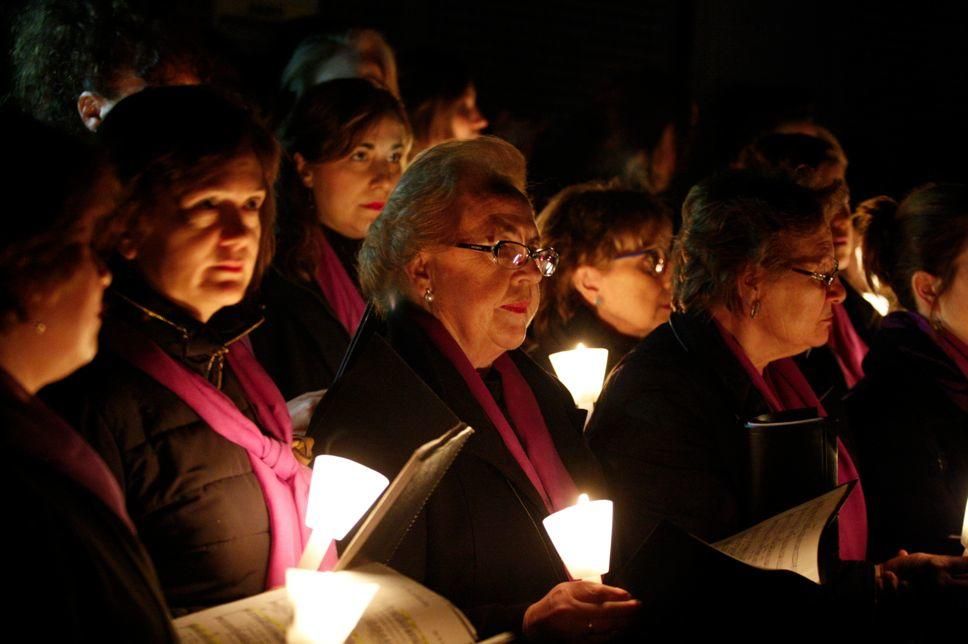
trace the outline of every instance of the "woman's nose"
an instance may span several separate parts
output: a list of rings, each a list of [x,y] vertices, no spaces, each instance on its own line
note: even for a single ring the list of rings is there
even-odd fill
[[[842,303],[845,299],[846,295],[846,291],[838,275],[827,290],[827,296],[833,303],[838,304]]]

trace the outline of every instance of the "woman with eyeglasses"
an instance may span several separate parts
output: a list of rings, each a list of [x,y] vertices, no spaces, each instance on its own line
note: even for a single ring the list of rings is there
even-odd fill
[[[530,354],[550,368],[547,356],[555,352],[574,349],[577,344],[608,349],[608,370],[654,329],[668,319],[671,309],[669,250],[672,238],[671,215],[663,205],[648,194],[611,183],[590,182],[569,187],[558,194],[540,214],[537,220],[543,244],[554,248],[561,255],[555,276],[542,282],[542,298],[533,329],[535,342]]]
[[[624,628],[638,604],[624,590],[584,581],[571,581],[540,523],[550,513],[574,504],[580,491],[601,499],[602,483],[599,468],[582,441],[583,416],[564,387],[519,349],[540,301],[539,283],[554,273],[559,258],[553,249],[541,246],[531,204],[525,193],[525,162],[519,151],[499,138],[483,137],[474,140],[444,142],[422,153],[404,173],[380,217],[372,225],[360,253],[360,283],[386,325],[385,338],[402,359],[458,417],[476,430],[429,500],[417,523],[411,528],[391,564],[453,601],[475,624],[481,637],[508,630],[535,639],[603,638]],[[376,428],[377,438],[358,428],[326,441],[334,453],[346,452],[376,468],[393,459],[393,449],[407,453],[428,439],[392,428]],[[341,395],[338,385],[327,395],[327,403]],[[383,387],[394,388],[394,379],[384,375]]]
[[[676,241],[673,298],[677,311],[625,358],[606,385],[588,428],[589,443],[602,464],[615,506],[615,561],[626,560],[663,518],[711,543],[750,527],[755,521],[750,490],[746,422],[762,415],[803,409],[821,417],[828,413],[791,357],[827,342],[833,319],[832,307],[845,298],[836,274],[835,248],[823,208],[813,191],[786,180],[733,171],[704,181],[692,188],[683,207],[683,228]],[[961,583],[952,576],[968,568],[968,559],[903,554],[875,567],[867,564],[836,564],[834,577],[850,580],[851,597],[869,598],[862,605],[872,607],[874,587],[890,590],[897,580],[924,583],[930,570],[937,585]],[[864,561],[867,556],[867,517],[863,484],[859,481],[839,513],[837,540],[840,561]],[[837,482],[858,480],[849,434],[837,439]]]

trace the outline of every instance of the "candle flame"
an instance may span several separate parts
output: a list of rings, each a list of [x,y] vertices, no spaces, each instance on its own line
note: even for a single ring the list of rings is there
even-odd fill
[[[589,497],[586,493],[581,493],[578,498],[577,504],[584,504],[589,502]]]
[[[580,350],[585,349],[585,345],[581,342],[580,342],[576,345],[575,350]]]

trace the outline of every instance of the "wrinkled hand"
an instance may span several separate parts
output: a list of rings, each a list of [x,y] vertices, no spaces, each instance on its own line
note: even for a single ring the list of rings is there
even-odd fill
[[[291,400],[287,401],[286,405],[292,420],[293,430],[295,436],[302,436],[307,432],[312,415],[319,402],[327,390],[323,389],[317,391],[307,392]]]
[[[922,591],[952,591],[960,593],[968,592],[968,557],[937,555],[922,553],[909,554],[906,550],[900,550],[897,556],[882,564],[883,574],[894,576],[900,586]]]
[[[625,630],[640,607],[640,602],[623,589],[585,581],[573,581],[559,584],[540,600],[528,607],[523,619],[523,632],[529,640],[607,640]]]

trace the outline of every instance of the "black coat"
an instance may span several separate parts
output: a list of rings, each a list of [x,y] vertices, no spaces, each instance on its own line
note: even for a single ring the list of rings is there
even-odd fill
[[[177,642],[156,574],[145,551],[127,526],[93,493],[29,453],[18,444],[18,435],[45,431],[44,423],[24,404],[0,390],[0,423],[4,428],[0,438],[6,462],[0,470],[0,483],[5,491],[6,512],[10,520],[2,539],[5,554],[4,579],[11,592],[4,600],[6,614],[29,633],[48,641],[135,642]]]
[[[873,557],[890,557],[900,548],[916,551],[961,554],[963,548],[947,535],[960,535],[968,490],[968,410],[962,409],[946,392],[939,382],[948,381],[952,386],[968,389],[968,381],[958,368],[926,334],[916,328],[891,326],[879,331],[864,362],[865,377],[847,398],[846,405],[857,445],[856,462],[864,481],[870,528],[870,550]]]
[[[116,290],[109,293],[102,337],[102,349],[93,363],[44,393],[49,401],[101,454],[118,479],[125,494],[128,511],[158,571],[168,603],[175,615],[254,595],[265,589],[270,540],[267,506],[245,450],[213,431],[189,406],[168,389],[112,351],[106,341],[119,326],[144,335],[186,366],[215,380],[218,375],[207,368],[213,355],[227,340],[245,332],[250,323],[236,318],[237,311],[224,310],[203,326],[143,285],[122,279],[118,285],[127,296],[188,330],[187,340],[169,324],[147,316],[117,296]],[[259,424],[232,371],[226,364],[220,388],[254,423]]]
[[[287,400],[304,393],[327,388],[331,385],[350,340],[350,336],[336,317],[325,297],[315,282],[305,282],[287,277],[274,267],[264,276],[260,291],[266,322],[252,333],[251,340],[255,354]]]
[[[414,321],[399,313],[388,322],[388,341],[404,360],[459,418],[476,430],[440,484],[391,561],[391,565],[453,601],[472,620],[482,637],[502,631],[520,631],[526,607],[542,598],[556,584],[567,580],[564,568],[540,523],[547,513],[543,502],[456,370]],[[519,350],[510,355],[532,388],[560,456],[580,490],[600,498],[603,488],[599,467],[583,443],[581,432],[585,412],[578,410],[566,389]],[[365,432],[357,432],[330,443],[333,452],[347,454],[378,467],[380,463],[395,462],[431,437],[424,435],[401,435],[393,440],[401,454],[371,453],[381,441],[368,439]],[[400,415],[419,415],[420,409],[401,409]],[[317,437],[317,446],[326,442],[325,437]],[[376,401],[359,401],[363,404],[380,404]],[[330,393],[339,395],[338,387]]]

